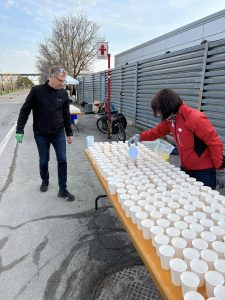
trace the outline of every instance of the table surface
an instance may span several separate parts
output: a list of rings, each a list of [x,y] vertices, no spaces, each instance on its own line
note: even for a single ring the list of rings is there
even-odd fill
[[[91,157],[88,150],[85,150],[85,153],[102,186],[106,193],[108,198],[112,204],[118,216],[125,228],[136,249],[143,261],[146,267],[151,274],[163,298],[169,300],[183,300],[181,287],[177,287],[172,283],[171,278],[170,271],[162,270],[160,262],[160,258],[157,256],[156,251],[152,244],[150,240],[146,240],[144,239],[141,231],[137,228],[136,224],[133,224],[130,218],[127,218],[120,204],[116,195],[111,195],[107,187],[107,183],[101,175],[98,170]],[[198,293],[199,291],[206,299],[205,289],[204,287],[198,289]]]
[[[82,112],[70,112],[70,115],[78,115],[82,114]]]

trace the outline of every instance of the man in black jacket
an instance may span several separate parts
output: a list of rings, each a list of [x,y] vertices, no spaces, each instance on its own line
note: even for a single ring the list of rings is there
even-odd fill
[[[67,92],[63,88],[66,76],[66,71],[60,67],[54,67],[50,70],[49,79],[45,84],[34,86],[27,97],[26,100],[21,109],[17,123],[16,136],[16,140],[21,144],[23,140],[24,128],[31,111],[33,112],[33,126],[34,136],[37,146],[39,154],[39,160],[40,174],[42,181],[40,188],[41,192],[46,192],[49,184],[49,174],[48,167],[50,144],[52,144],[55,150],[58,163],[58,180],[59,188],[58,197],[64,198],[68,201],[72,201],[76,198],[67,191],[67,169],[66,146],[65,131],[66,133],[68,144],[71,144],[73,140],[73,133],[71,128],[69,106],[69,100]]]

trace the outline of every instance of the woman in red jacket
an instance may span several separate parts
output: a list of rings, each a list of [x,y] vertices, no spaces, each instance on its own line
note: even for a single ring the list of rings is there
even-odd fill
[[[216,188],[216,169],[219,169],[223,167],[223,145],[215,129],[205,114],[186,105],[176,93],[169,89],[162,89],[154,96],[151,103],[152,109],[155,115],[162,117],[162,121],[155,127],[134,136],[129,141],[129,143],[136,143],[139,141],[151,141],[165,136],[170,133],[172,134],[177,145],[181,163],[181,169],[191,176],[202,182],[206,185],[214,189]]]

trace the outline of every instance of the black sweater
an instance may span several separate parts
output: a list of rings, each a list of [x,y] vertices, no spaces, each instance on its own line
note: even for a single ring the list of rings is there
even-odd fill
[[[69,99],[66,90],[62,89],[55,89],[49,86],[47,82],[45,84],[41,85],[34,86],[27,97],[25,102],[21,108],[19,115],[16,132],[19,133],[24,133],[24,128],[28,118],[32,109],[33,112],[33,129],[34,133],[47,136],[59,132],[65,128],[66,134],[68,136],[72,136],[73,134],[71,127],[70,119],[69,104]]]

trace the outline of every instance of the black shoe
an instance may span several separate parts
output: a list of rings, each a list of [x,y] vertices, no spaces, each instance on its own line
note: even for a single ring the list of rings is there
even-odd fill
[[[48,189],[48,183],[43,181],[42,182],[42,183],[40,187],[40,191],[42,192],[46,192]]]
[[[66,199],[66,201],[73,201],[75,200],[75,196],[69,193],[67,189],[63,189],[65,190],[59,190],[58,195],[58,197]]]

